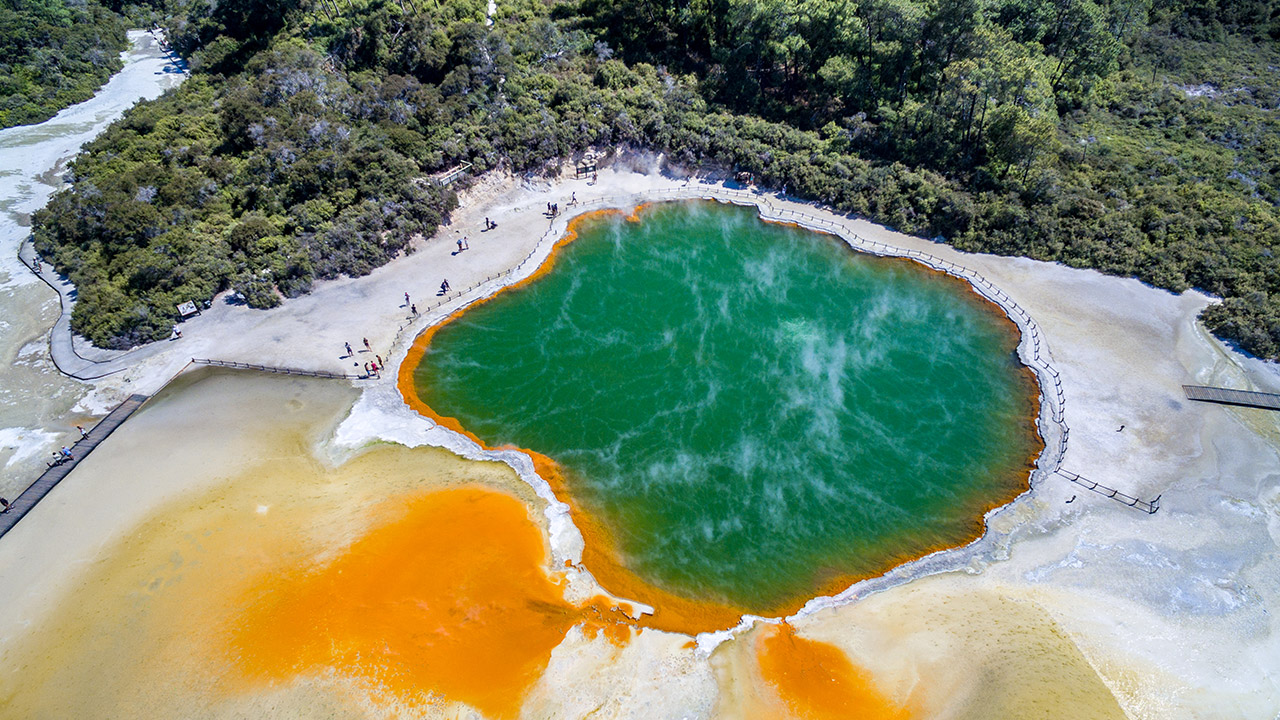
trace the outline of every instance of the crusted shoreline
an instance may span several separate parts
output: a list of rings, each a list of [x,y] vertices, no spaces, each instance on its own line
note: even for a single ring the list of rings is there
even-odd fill
[[[856,600],[858,589],[906,566],[980,542],[986,534],[988,516],[1030,491],[1034,484],[1060,467],[1069,432],[1062,421],[1065,401],[1058,374],[1046,356],[1038,326],[1021,306],[975,271],[924,253],[864,239],[839,222],[792,210],[779,210],[761,193],[711,186],[688,186],[672,192],[640,193],[623,198],[605,198],[573,207],[563,218],[563,231],[555,221],[524,262],[501,277],[461,293],[476,297],[415,335],[395,369],[399,390],[411,409],[478,446],[488,459],[500,460],[486,444],[452,418],[441,417],[419,396],[412,376],[436,332],[474,306],[537,280],[553,268],[559,251],[576,238],[578,223],[605,213],[618,213],[637,221],[643,208],[666,202],[710,201],[754,208],[761,222],[792,225],[837,238],[852,250],[881,257],[910,260],[929,270],[965,282],[979,297],[1006,317],[1018,331],[1017,351],[1025,369],[1032,374],[1039,399],[1036,423],[1039,439],[1054,438],[1054,442],[1043,442],[1030,464],[1019,472],[1029,472],[1024,489],[1011,497],[993,498],[981,522],[981,532],[962,542],[889,567],[886,572],[832,581],[806,600],[781,608],[769,617],[778,619]],[[644,608],[660,607],[663,614],[646,625],[715,639],[708,647],[724,639],[731,626],[739,631],[751,625],[743,617],[759,617],[727,606],[680,597],[651,586],[617,561],[608,530],[581,508],[574,507],[556,462],[532,450],[519,449],[532,459],[537,479],[520,476],[555,499],[583,539],[562,553],[564,561],[597,578],[608,592]],[[946,563],[942,567],[928,566],[923,575],[948,570]],[[919,575],[909,572],[897,582],[906,582]]]

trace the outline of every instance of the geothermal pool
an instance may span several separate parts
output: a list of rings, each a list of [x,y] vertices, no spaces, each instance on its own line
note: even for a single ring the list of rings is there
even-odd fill
[[[515,445],[548,456],[561,476],[558,489],[600,537],[618,566],[666,594],[758,612],[777,612],[932,551],[965,543],[981,533],[983,513],[1025,490],[1030,462],[1040,447],[1035,427],[1037,388],[1016,357],[1017,328],[960,282],[904,261],[856,254],[836,238],[760,221],[753,210],[702,202],[649,206],[630,219],[612,213],[580,219],[572,228],[577,238],[558,252],[553,267],[533,281],[467,311],[433,333],[409,389],[439,416],[452,418],[487,445]]]

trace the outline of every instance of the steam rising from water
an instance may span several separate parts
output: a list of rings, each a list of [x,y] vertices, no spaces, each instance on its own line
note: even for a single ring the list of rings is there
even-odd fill
[[[898,560],[971,538],[984,509],[1025,487],[1025,462],[1033,451],[1033,391],[1010,356],[1016,341],[1008,325],[955,284],[900,262],[855,255],[830,238],[791,228],[763,225],[747,210],[686,204],[647,211],[640,224],[605,220],[583,232],[545,279],[472,311],[437,334],[416,376],[425,402],[491,443],[511,443],[548,454],[568,470],[574,500],[604,521],[632,570],[671,591],[763,610],[810,594],[834,577],[877,574]]]

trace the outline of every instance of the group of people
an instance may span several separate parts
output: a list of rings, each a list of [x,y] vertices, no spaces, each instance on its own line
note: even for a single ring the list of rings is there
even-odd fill
[[[493,229],[496,229],[497,223],[491,221],[489,217],[484,217],[484,224],[485,226],[482,232],[486,232]]]
[[[558,203],[548,202],[545,215],[550,218],[554,218],[558,216],[559,212],[559,207]],[[572,192],[568,205],[572,206],[577,204],[576,192]],[[486,218],[486,223],[488,223],[488,218]]]
[[[74,459],[73,453],[71,449],[64,445],[57,451],[52,453],[52,459],[46,462],[47,467],[53,467],[61,465]],[[88,431],[81,425],[78,424],[73,427],[79,432],[81,441],[88,438]]]
[[[385,366],[381,357],[379,354],[374,354],[374,360],[368,361],[363,364],[364,374],[368,377],[376,377],[380,376],[380,372]],[[365,349],[361,352],[373,353],[369,338],[361,338]],[[345,357],[350,358],[354,357],[355,353],[350,343],[346,342],[344,346],[347,353]],[[409,298],[408,293],[406,293],[406,303],[408,304]]]
[[[74,459],[72,452],[67,446],[62,446],[60,451],[52,453],[53,459],[46,462],[47,466],[51,468],[61,465]]]

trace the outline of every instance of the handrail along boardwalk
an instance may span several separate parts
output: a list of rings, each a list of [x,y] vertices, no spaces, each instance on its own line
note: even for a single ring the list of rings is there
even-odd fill
[[[199,365],[204,365],[237,369],[244,369],[270,373],[320,378],[341,379],[366,379],[365,375],[357,375],[319,370],[311,370],[274,366],[268,366],[257,364],[212,359],[192,358],[191,363]]]

